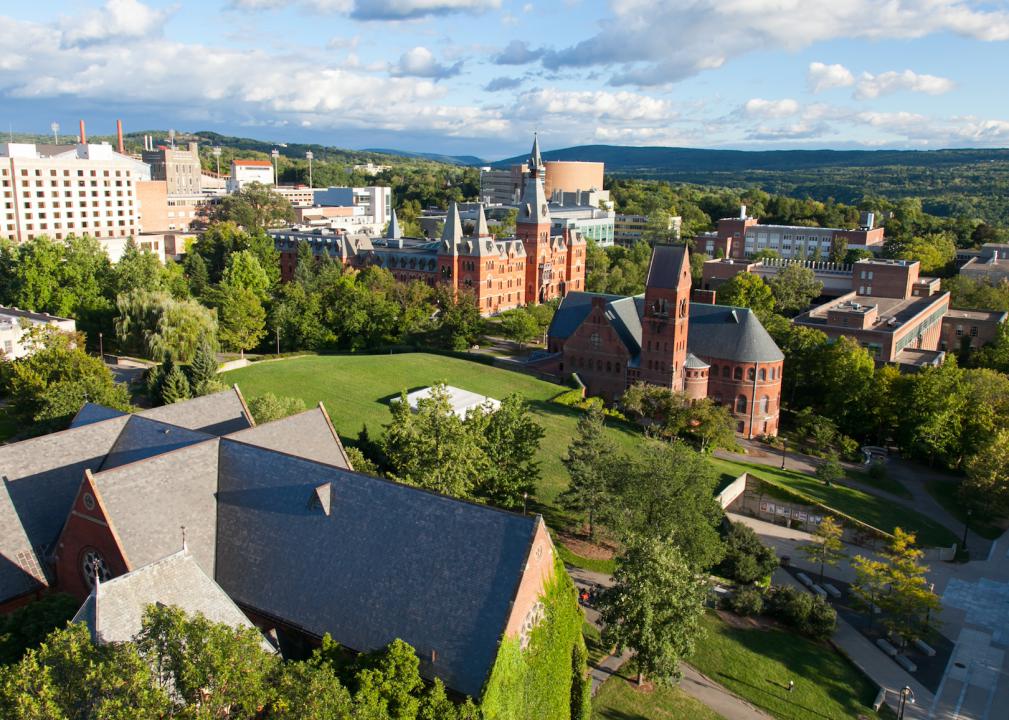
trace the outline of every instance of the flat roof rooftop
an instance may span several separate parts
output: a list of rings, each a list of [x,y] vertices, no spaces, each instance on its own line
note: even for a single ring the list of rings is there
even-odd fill
[[[951,318],[977,320],[988,320],[1001,322],[1004,321],[1009,313],[1002,311],[987,311],[975,310],[955,309],[951,308],[947,313],[947,317]]]
[[[894,332],[905,323],[944,299],[949,293],[937,293],[929,296],[905,298],[892,298],[858,295],[852,292],[817,307],[795,318],[797,322],[813,325],[828,325],[827,317],[830,310],[855,311],[852,306],[853,302],[863,308],[875,306],[878,311],[878,320],[868,330],[887,332]],[[892,319],[896,323],[892,326],[888,324]]]

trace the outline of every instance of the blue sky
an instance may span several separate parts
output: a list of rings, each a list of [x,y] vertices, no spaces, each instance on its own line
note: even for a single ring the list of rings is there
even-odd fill
[[[1009,2],[950,0],[475,0],[83,0],[34,3],[0,0],[0,121],[17,131],[45,132],[54,120],[70,132],[82,116],[92,132],[109,132],[119,117],[128,130],[171,127],[356,148],[385,147],[499,158],[527,150],[532,132],[538,129],[544,149],[591,143],[741,148],[916,148],[1009,146],[1009,100],[1004,77],[1009,64]]]

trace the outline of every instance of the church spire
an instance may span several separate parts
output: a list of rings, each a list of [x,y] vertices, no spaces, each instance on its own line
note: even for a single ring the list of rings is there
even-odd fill
[[[473,234],[475,238],[486,238],[491,237],[491,235],[487,221],[483,203],[479,203],[478,208],[477,219]]]
[[[385,238],[397,240],[401,238],[402,234],[400,226],[398,222],[396,211],[393,209],[391,212],[391,219],[386,232]]]
[[[450,249],[457,248],[463,237],[463,231],[457,203],[453,201],[450,206],[446,219],[442,234],[442,241],[446,242]]]
[[[538,133],[534,133],[534,140],[529,160],[530,174],[534,176],[538,173],[543,166],[543,162],[539,147],[538,138]]]

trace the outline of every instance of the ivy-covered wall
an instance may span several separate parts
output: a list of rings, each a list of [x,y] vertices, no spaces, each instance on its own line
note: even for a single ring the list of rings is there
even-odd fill
[[[587,676],[586,658],[587,654],[581,632],[583,618],[577,599],[577,591],[560,560],[556,558],[554,577],[548,582],[541,600],[544,606],[544,618],[532,632],[527,649],[521,649],[519,638],[505,638],[485,689],[481,706],[484,720],[588,720],[591,714],[590,695],[591,682]]]

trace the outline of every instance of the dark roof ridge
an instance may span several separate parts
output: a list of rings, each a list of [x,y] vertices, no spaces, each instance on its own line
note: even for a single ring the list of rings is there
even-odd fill
[[[209,435],[207,439],[187,445],[171,449],[165,452],[136,460],[105,470],[101,470],[91,473],[93,477],[113,472],[149,461],[155,460],[181,451],[188,450],[205,444],[211,442],[220,441],[222,437]],[[194,433],[200,431],[190,431]],[[179,426],[170,426],[174,428]]]
[[[55,431],[21,439],[11,443],[0,445],[0,447],[11,447],[22,443],[26,443],[45,438],[52,438],[56,436],[96,426],[108,422],[116,422],[121,420],[125,423],[124,417],[126,420],[134,414],[125,412],[124,414],[84,425],[73,427],[69,427]],[[17,482],[15,481],[6,481],[9,482]]]
[[[131,423],[151,423],[171,429],[176,429],[182,432],[205,436],[204,439],[192,444],[198,444],[217,437],[198,430],[193,430],[177,425],[134,413],[125,415],[126,421],[101,463],[95,472],[99,473],[106,470],[106,465],[116,450],[119,442],[127,431]],[[182,448],[180,447],[143,458],[108,469],[110,470],[125,466],[171,452]]]
[[[518,518],[529,518],[535,524],[537,518],[542,519],[542,515],[538,513],[530,516],[467,499],[450,496],[420,487],[373,475],[345,468],[341,468],[313,459],[287,452],[248,443],[226,435],[216,439],[237,444],[260,451],[273,453],[324,467],[330,470],[336,470],[408,490],[422,493],[451,501]]]

